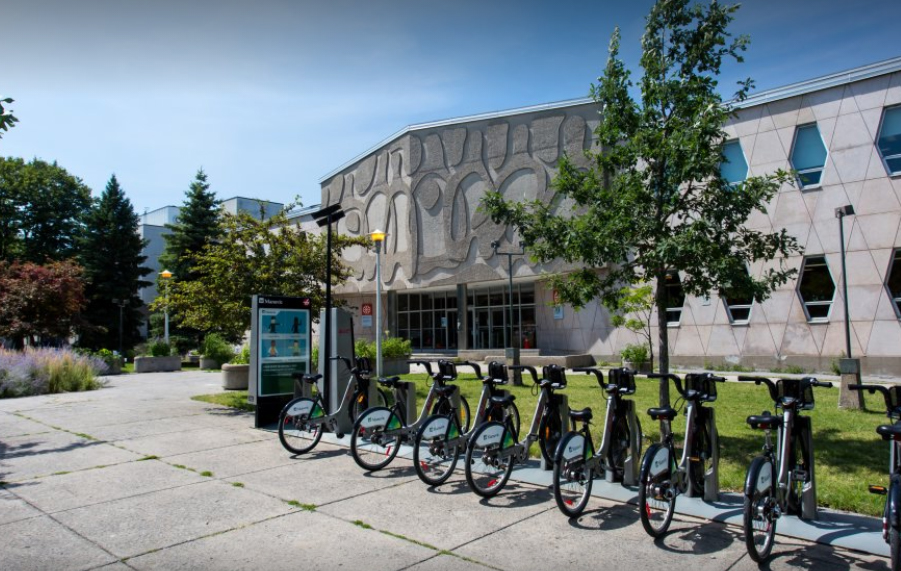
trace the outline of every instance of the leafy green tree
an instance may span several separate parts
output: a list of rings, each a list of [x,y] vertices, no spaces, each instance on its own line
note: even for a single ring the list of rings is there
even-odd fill
[[[12,113],[11,110],[7,111],[4,107],[4,103],[8,105],[15,101],[11,98],[0,99],[0,138],[2,138],[2,134],[12,128],[18,120]]]
[[[214,242],[221,236],[220,217],[220,203],[216,198],[215,193],[209,190],[206,173],[201,168],[196,174],[195,179],[191,184],[175,224],[166,226],[172,232],[164,236],[166,243],[165,249],[159,260],[162,268],[170,270],[181,282],[190,281],[196,278],[193,256],[200,253],[206,245]]]
[[[138,290],[151,284],[142,278],[152,271],[142,265],[147,258],[141,254],[145,243],[137,233],[139,218],[120,186],[115,175],[111,175],[104,191],[87,215],[85,233],[82,239],[80,260],[83,267],[88,305],[86,316],[89,325],[80,332],[79,345],[96,350],[103,348],[113,349],[118,348],[120,307],[114,300],[125,303],[122,309],[123,326],[122,331],[123,346],[130,348],[141,339],[138,329],[142,321],[142,301],[138,295]]]
[[[49,163],[35,158],[26,164],[21,158],[0,158],[0,212],[2,216],[0,223],[0,255],[6,260],[18,259],[42,264],[47,260],[63,260],[75,257],[77,241],[83,229],[83,218],[91,204],[91,191],[79,178],[70,174],[55,162]]]
[[[768,201],[790,177],[783,171],[730,184],[719,174],[725,137],[724,126],[735,110],[717,93],[717,80],[724,58],[740,61],[749,41],[745,36],[733,38],[727,29],[738,7],[715,3],[690,5],[689,0],[658,0],[649,13],[642,41],[640,99],[633,98],[631,77],[619,57],[620,34],[617,28],[612,36],[606,70],[590,92],[602,111],[595,135],[598,148],[586,153],[591,168],[581,169],[568,156],[561,160],[554,184],[557,194],[550,203],[505,201],[499,193],[489,193],[483,203],[493,220],[515,226],[529,251],[538,259],[582,263],[586,268],[552,279],[563,300],[579,308],[598,296],[615,306],[624,285],[654,282],[657,319],[659,371],[669,373],[669,358],[665,280],[667,272],[680,272],[684,292],[701,297],[725,289],[742,292],[760,301],[797,272],[772,266],[754,277],[746,270],[751,262],[788,256],[801,250],[795,239],[783,231],[768,234],[747,228],[746,221],[753,210],[764,210]],[[740,82],[735,98],[743,100],[753,85],[750,79]],[[669,404],[669,383],[660,382],[660,405]],[[567,199],[576,205],[571,211],[561,204]],[[609,262],[609,271],[596,270]]]
[[[655,306],[654,289],[651,284],[638,284],[637,287],[626,287],[621,290],[620,295],[614,300],[616,305],[608,306],[612,314],[611,323],[614,327],[624,327],[641,337],[648,349],[650,366],[653,371],[654,364],[654,355],[651,324],[653,311]]]
[[[72,261],[52,262],[42,266],[29,262],[7,262],[0,259],[0,336],[12,340],[16,348],[22,348],[27,343],[33,346],[60,343],[66,340],[81,323],[81,313],[85,304],[83,291],[82,268]]]
[[[217,332],[233,341],[238,340],[250,326],[251,312],[251,295],[258,294],[311,297],[315,316],[325,302],[324,284],[327,257],[325,235],[310,235],[291,225],[285,211],[266,220],[259,220],[245,212],[235,215],[224,212],[221,227],[221,239],[193,256],[191,260],[196,272],[196,279],[182,282],[176,275],[171,284],[169,296],[161,295],[150,308],[160,312],[168,305],[170,314],[185,326],[206,332]],[[366,237],[353,238],[333,235],[332,254],[332,286],[337,286],[345,282],[350,275],[350,270],[339,262],[341,250],[352,245],[370,246]]]

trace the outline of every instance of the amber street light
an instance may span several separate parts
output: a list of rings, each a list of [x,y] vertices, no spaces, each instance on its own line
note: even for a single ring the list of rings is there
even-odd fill
[[[164,270],[158,274],[164,280],[166,300],[165,308],[164,335],[165,343],[169,345],[169,315],[168,311],[169,295],[169,282],[174,275],[173,273],[168,270]]]
[[[376,284],[377,288],[376,309],[376,376],[381,378],[382,374],[382,352],[381,348],[382,332],[382,324],[381,320],[382,316],[381,307],[381,284],[380,257],[382,244],[388,234],[378,229],[370,233],[370,237],[375,244],[377,257],[376,266]]]

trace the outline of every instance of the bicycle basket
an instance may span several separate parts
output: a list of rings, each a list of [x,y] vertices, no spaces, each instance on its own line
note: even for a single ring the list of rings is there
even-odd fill
[[[717,393],[716,382],[711,379],[708,375],[704,374],[691,373],[684,376],[684,386],[685,392],[694,391],[700,395],[698,400],[705,402],[714,402],[717,398]]]
[[[446,379],[457,379],[457,371],[455,366],[453,362],[445,360],[438,361],[438,366],[439,374]]]
[[[636,389],[634,373],[625,368],[613,368],[608,373],[608,384],[613,384],[619,387],[622,394],[633,394]]]
[[[802,379],[779,379],[777,382],[777,393],[780,402],[786,398],[795,399],[798,403],[798,408],[804,410],[813,410],[815,404],[813,391],[813,387],[802,382]]]
[[[564,367],[554,364],[543,367],[542,374],[543,378],[564,388],[567,384]]]
[[[488,376],[490,379],[501,380],[507,381],[508,377],[508,373],[506,365],[500,362],[496,361],[491,361],[488,366]]]
[[[372,372],[371,362],[368,357],[355,357],[356,367],[360,375],[368,375]]]

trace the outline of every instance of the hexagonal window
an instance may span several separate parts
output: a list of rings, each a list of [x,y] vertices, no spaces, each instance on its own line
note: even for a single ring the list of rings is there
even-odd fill
[[[731,323],[740,325],[749,323],[753,301],[753,297],[749,295],[739,294],[735,294],[726,290],[722,295],[723,300]]]
[[[888,172],[892,175],[901,174],[901,106],[885,109],[877,140],[877,146],[881,157]]]
[[[666,312],[667,324],[670,326],[679,326],[681,319],[685,296],[678,273],[676,272],[669,272],[666,277],[665,289],[666,295]]]
[[[830,273],[825,256],[811,256],[804,260],[798,287],[798,292],[805,309],[808,320],[813,321],[824,321],[828,320],[833,301],[836,288]]]
[[[897,314],[901,319],[901,250],[896,250],[894,254],[893,258],[886,282],[887,289],[894,303]]]
[[[748,172],[748,165],[746,161],[739,140],[725,142],[723,149],[723,160],[720,164],[720,173],[723,179],[727,181],[730,185],[736,184],[746,179]]]
[[[797,129],[790,157],[792,168],[796,171],[800,188],[806,188],[820,186],[821,179],[827,156],[827,151],[816,124],[801,125]]]

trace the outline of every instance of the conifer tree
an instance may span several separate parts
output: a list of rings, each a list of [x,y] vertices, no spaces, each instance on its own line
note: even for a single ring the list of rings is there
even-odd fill
[[[115,175],[112,175],[101,197],[96,201],[86,217],[86,230],[82,242],[80,261],[84,268],[84,278],[87,283],[86,294],[88,305],[85,315],[88,325],[82,329],[78,345],[93,349],[118,349],[120,308],[116,301],[124,302],[122,335],[124,348],[129,349],[140,339],[138,327],[142,321],[142,301],[138,295],[138,290],[151,284],[142,278],[152,271],[142,265],[147,257],[142,255],[144,243],[137,232],[139,219],[129,199],[124,195]]]
[[[161,268],[170,270],[179,282],[192,281],[197,277],[194,267],[193,257],[201,252],[206,245],[212,243],[221,236],[220,221],[220,203],[216,198],[215,193],[209,190],[210,186],[203,169],[199,169],[186,195],[186,199],[175,224],[166,226],[172,233],[165,235],[166,246],[160,261]]]

